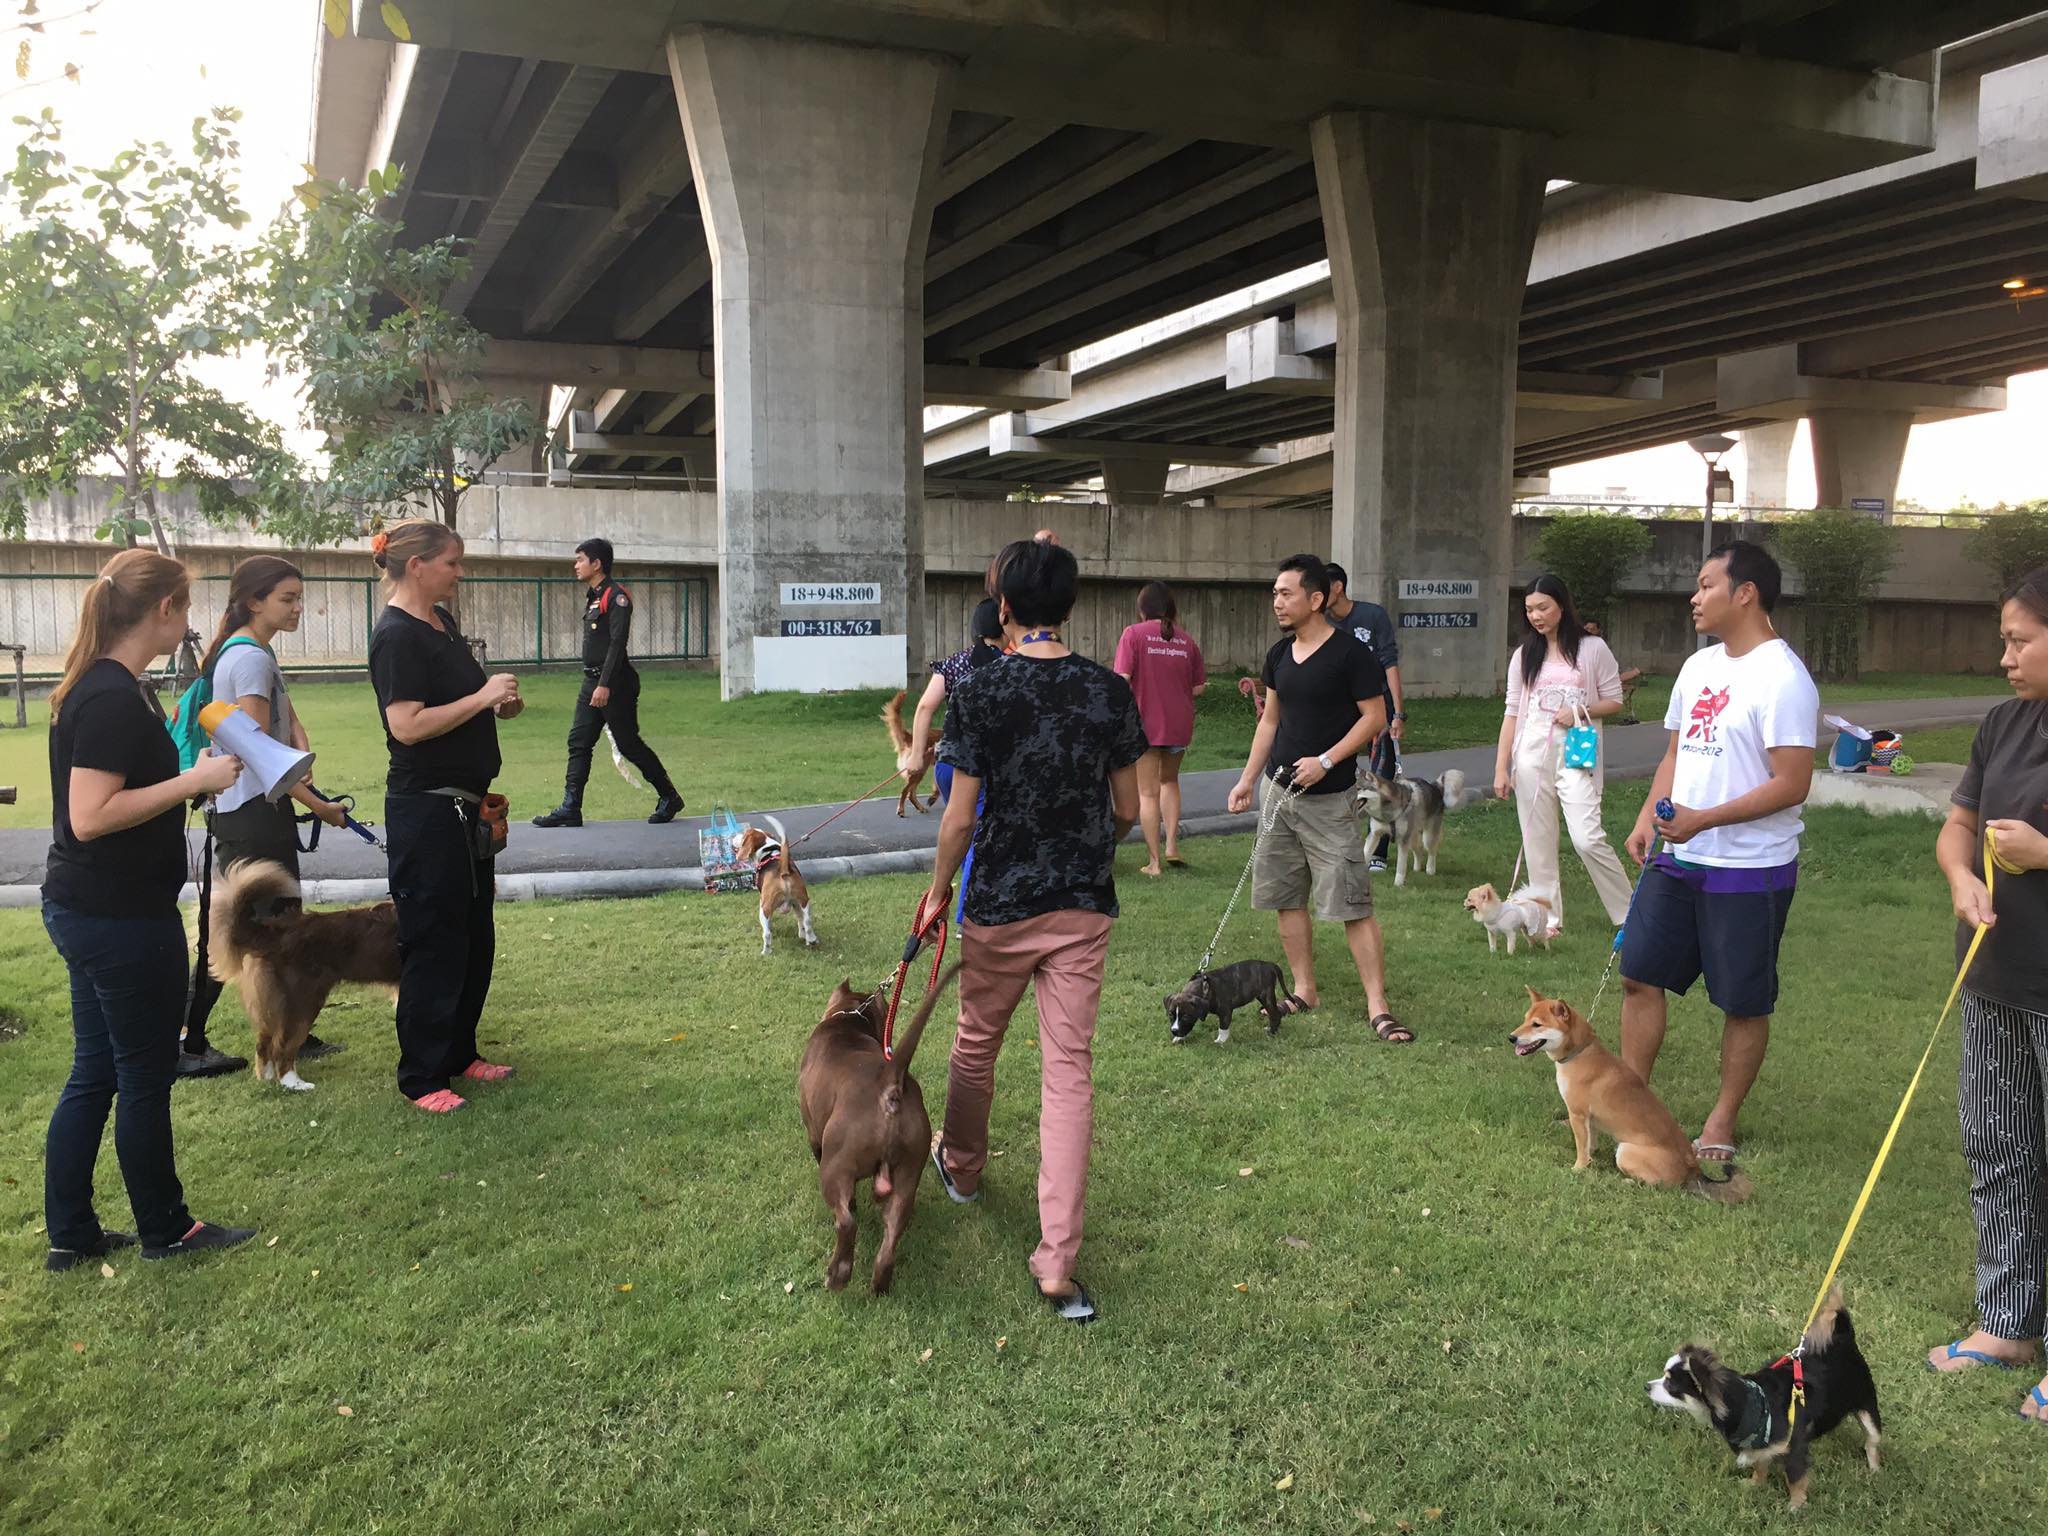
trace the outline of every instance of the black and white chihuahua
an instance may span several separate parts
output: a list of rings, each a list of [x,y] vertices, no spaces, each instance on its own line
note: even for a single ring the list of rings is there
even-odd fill
[[[1799,1359],[1787,1356],[1749,1375],[1736,1374],[1705,1347],[1687,1343],[1667,1361],[1663,1375],[1647,1384],[1647,1394],[1657,1406],[1688,1413],[1718,1432],[1736,1454],[1736,1466],[1752,1471],[1752,1482],[1764,1484],[1774,1461],[1783,1459],[1792,1509],[1806,1503],[1811,1442],[1853,1415],[1864,1431],[1866,1460],[1873,1471],[1879,1469],[1880,1412],[1873,1378],[1857,1343],[1849,1314],[1836,1285],[1804,1338]],[[1804,1401],[1793,1414],[1794,1386],[1804,1386]]]

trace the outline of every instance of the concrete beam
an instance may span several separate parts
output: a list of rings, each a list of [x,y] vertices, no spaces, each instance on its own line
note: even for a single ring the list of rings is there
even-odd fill
[[[929,281],[941,278],[1059,214],[1186,147],[1187,139],[1146,135],[1098,157],[1038,193],[1020,199],[993,216],[973,219],[971,226],[927,255],[926,276]],[[990,189],[992,195],[1000,195],[1000,187]]]
[[[1799,366],[1802,373],[1839,376],[1870,371],[1938,371],[1948,359],[1989,355],[2037,344],[2048,353],[2048,307],[2035,300],[2016,304],[2000,296],[1971,311],[1890,325],[1803,343],[1799,347]]]
[[[512,131],[524,128],[524,135],[467,246],[468,272],[450,287],[443,301],[450,312],[461,313],[481,288],[538,197],[616,77],[612,70],[573,66],[550,86],[537,77],[531,88],[542,96],[536,107],[519,104]]]
[[[1903,413],[1909,422],[1929,422],[2005,409],[2006,393],[2004,387],[1952,385],[1854,378],[1819,377],[1800,372],[1798,347],[1784,346],[1719,358],[1716,365],[1716,399],[1724,414],[1792,421],[1826,409]]]
[[[365,185],[369,171],[395,163],[406,173],[397,191],[385,199],[379,211],[389,218],[403,219],[431,133],[449,89],[458,55],[453,51],[399,45],[392,54],[381,105],[363,163],[353,173],[355,185]]]
[[[1270,317],[1227,333],[1225,390],[1288,396],[1334,397],[1336,387],[1336,364],[1331,358],[1301,356],[1295,351],[1293,321]]]
[[[991,457],[1022,456],[1077,460],[1119,459],[1137,462],[1242,466],[1279,464],[1279,455],[1272,449],[1229,447],[1203,444],[1131,442],[1036,435],[1035,427],[1042,425],[1033,418],[1015,412],[993,415],[988,421],[988,450]]]
[[[1565,411],[1604,410],[1620,404],[1660,402],[1665,391],[1661,374],[1591,374],[1520,369],[1516,376],[1515,402],[1518,409]]]
[[[2048,56],[2023,62],[1985,75],[1981,80],[1978,107],[1978,149],[1975,186],[1980,193],[2039,200],[2048,199]]]
[[[590,291],[608,269],[677,197],[692,184],[688,153],[672,101],[659,96],[652,101],[632,144],[616,171],[617,207],[608,219],[593,224],[571,239],[557,259],[552,273],[537,283],[536,297],[522,318],[528,333],[545,333],[561,321]]]
[[[1300,164],[1298,156],[1274,150],[1228,172],[1206,178],[1197,187],[1138,210],[1089,236],[1064,242],[1016,274],[984,284],[926,316],[926,335],[935,336],[1055,280],[1263,185]]]
[[[934,205],[945,202],[1015,159],[1056,132],[1063,124],[1056,120],[1040,118],[1015,118],[1002,124],[942,165],[933,196]]]
[[[597,390],[631,388],[654,392],[708,392],[713,385],[709,351],[682,349],[492,339],[488,344],[479,371],[495,377],[516,378]]]
[[[742,0],[685,0],[585,8],[565,27],[559,0],[409,0],[406,17],[420,43],[461,48],[486,37],[493,52],[658,72],[667,33],[694,24],[781,28],[820,40],[940,55],[959,61],[961,99],[995,114],[1307,150],[1306,120],[1321,111],[1351,108],[1420,115],[1528,131],[1546,140],[1556,175],[1572,180],[1653,186],[1704,197],[1753,198],[1895,160],[1929,147],[1934,93],[1925,81],[1666,43],[1402,0],[1292,0],[1285,6],[1246,6],[1234,0],[1139,0],[1097,7],[1032,0],[819,0],[768,8]]]
[[[697,458],[708,465],[715,463],[717,439],[713,436],[682,437],[599,431],[589,413],[577,412],[571,418],[567,447],[570,456],[599,455],[626,457],[651,456]]]
[[[624,299],[614,322],[615,334],[630,340],[639,338],[712,283],[713,260],[707,249],[695,253],[655,278],[651,286]]]
[[[1167,278],[1208,265],[1217,259],[1279,234],[1320,220],[1320,204],[1311,196],[1171,253],[1156,256],[1131,272],[1096,285],[1066,300],[1034,308],[1030,314],[1007,324],[963,334],[953,342],[958,351],[971,355],[983,354],[1062,321],[1114,302],[1117,298],[1154,286]]]
[[[488,201],[495,195],[501,179],[494,170],[499,158],[480,136],[460,143],[437,142],[432,160],[423,166],[412,193],[415,197],[466,203]],[[532,205],[578,213],[615,211],[619,200],[613,161],[588,150],[567,152],[532,200]]]
[[[924,398],[926,405],[965,405],[1003,409],[1031,408],[1066,401],[1071,397],[1072,377],[1068,371],[1054,368],[1014,369],[927,363],[924,370]]]

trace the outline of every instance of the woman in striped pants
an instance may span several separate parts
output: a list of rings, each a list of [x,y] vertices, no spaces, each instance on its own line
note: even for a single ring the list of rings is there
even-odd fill
[[[2048,1320],[2048,948],[2040,940],[2048,928],[2048,694],[2048,568],[2030,573],[2006,595],[2001,611],[2002,665],[2017,697],[1994,707],[1985,717],[1937,844],[1937,859],[1952,888],[1959,960],[1978,924],[1990,926],[1962,990],[1963,1046],[1958,1105],[1978,1237],[1977,1330],[1930,1353],[1929,1364],[1942,1373],[1985,1367],[2018,1368],[2036,1362]],[[2030,1389],[2019,1410],[2022,1418],[2048,1426],[2048,1377]],[[2000,867],[1993,900],[1980,871],[1986,826],[1994,834]]]

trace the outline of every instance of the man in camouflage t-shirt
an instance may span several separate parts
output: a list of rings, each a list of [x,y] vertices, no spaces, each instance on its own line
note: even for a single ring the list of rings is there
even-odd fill
[[[1054,544],[1019,541],[998,556],[996,582],[1011,654],[974,672],[950,697],[938,758],[952,767],[955,786],[942,823],[927,910],[942,910],[971,838],[975,864],[964,902],[959,1026],[951,1058],[943,1132],[932,1158],[950,1197],[962,1203],[976,1199],[986,1160],[995,1063],[1010,1018],[1027,985],[1035,982],[1042,1078],[1038,1196],[1042,1237],[1029,1263],[1041,1291],[1064,1318],[1090,1321],[1094,1304],[1073,1274],[1079,1249],[1092,1128],[1092,1045],[1111,920],[1118,910],[1113,878],[1114,853],[1138,814],[1136,763],[1148,745],[1129,685],[1112,671],[1067,649],[1058,633],[1072,609],[1079,574],[1073,555]],[[973,807],[986,794],[978,824]]]

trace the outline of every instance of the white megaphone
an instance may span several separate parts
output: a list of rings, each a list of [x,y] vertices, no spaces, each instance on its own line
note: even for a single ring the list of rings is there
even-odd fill
[[[312,752],[300,751],[279,742],[263,731],[249,715],[228,702],[216,700],[201,708],[199,722],[217,748],[240,759],[246,769],[255,775],[265,799],[276,802],[302,781],[308,780],[314,760]]]

